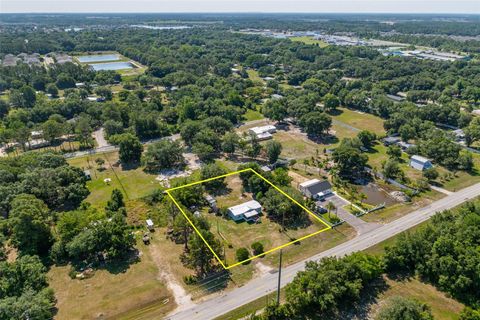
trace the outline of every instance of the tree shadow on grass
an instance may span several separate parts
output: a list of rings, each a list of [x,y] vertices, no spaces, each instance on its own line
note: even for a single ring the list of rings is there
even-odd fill
[[[73,269],[77,272],[82,272],[88,269],[99,270],[105,270],[112,274],[116,274],[125,273],[130,267],[132,265],[140,262],[140,253],[138,249],[134,249],[129,251],[126,255],[120,258],[116,259],[108,259],[104,260],[99,254],[94,261],[85,262],[87,261],[72,261],[71,264]],[[66,265],[67,263],[63,264]]]
[[[136,162],[124,163],[122,161],[121,165],[121,169],[124,171],[134,170],[140,167],[140,162]],[[112,164],[112,166],[115,166],[115,164]]]
[[[218,270],[212,272],[203,278],[198,280],[198,285],[201,290],[209,294],[223,290],[228,286],[229,281],[233,281],[230,276],[230,272],[222,268],[218,268]]]
[[[362,291],[360,300],[352,306],[347,303],[342,307],[340,312],[336,319],[369,319],[371,310],[374,305],[378,303],[379,295],[383,293],[390,288],[386,281],[385,277],[381,277],[370,282]]]
[[[328,134],[324,135],[307,135],[308,139],[318,144],[322,144],[326,145],[335,144],[339,142],[339,138],[334,135]]]
[[[327,111],[327,114],[331,116],[338,116],[342,114],[343,112],[342,110],[338,109],[335,109]]]

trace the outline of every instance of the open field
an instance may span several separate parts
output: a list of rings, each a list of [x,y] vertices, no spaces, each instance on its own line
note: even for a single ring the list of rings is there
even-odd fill
[[[124,271],[118,271],[96,270],[94,276],[85,280],[70,279],[69,274],[69,266],[52,267],[48,274],[50,286],[55,290],[58,312],[55,318],[59,320],[66,319],[151,319],[151,317],[143,317],[147,309],[149,314],[158,318],[162,317],[175,308],[175,303],[170,293],[162,280],[158,278],[159,271],[148,249],[140,241],[137,246],[141,253],[140,261],[132,264]],[[131,310],[138,310],[138,313],[132,313]]]
[[[384,120],[378,117],[371,114],[366,113],[345,108],[338,108],[338,114],[332,116],[333,119],[337,120],[352,126],[361,130],[368,130],[373,132],[380,136],[386,134],[383,126]]]
[[[155,179],[157,175],[145,173],[142,167],[130,169],[125,169],[120,166],[116,165],[118,158],[118,151],[100,154],[90,156],[86,156],[67,160],[72,166],[90,170],[92,179],[87,182],[87,186],[90,191],[90,195],[85,200],[98,207],[103,207],[110,198],[112,190],[116,188],[121,190],[126,196],[126,200],[135,199],[145,196],[160,186],[159,182]],[[105,160],[104,169],[100,169],[94,161],[98,158]],[[103,181],[108,177],[112,181],[108,184]]]
[[[334,247],[342,243],[355,237],[356,233],[353,228],[346,224],[341,224],[343,225],[331,229],[301,241],[300,242],[282,249],[283,253],[282,262],[283,266],[287,266],[307,258],[313,255]],[[274,267],[278,266],[280,254],[278,250],[262,258],[262,261],[266,264]]]
[[[321,48],[329,46],[327,45],[329,44],[321,40],[314,39],[313,37],[306,36],[303,36],[299,37],[290,37],[289,39],[295,42],[301,42],[307,44],[319,45]]]
[[[331,133],[336,136],[325,142],[318,143],[308,138],[306,134],[298,130],[298,128],[294,128],[288,131],[280,130],[273,134],[274,139],[282,143],[283,148],[281,157],[299,159],[309,158],[312,156],[317,154],[317,150],[321,154],[325,148],[333,148],[338,145],[342,138],[353,137],[357,134],[354,131],[333,123]]]

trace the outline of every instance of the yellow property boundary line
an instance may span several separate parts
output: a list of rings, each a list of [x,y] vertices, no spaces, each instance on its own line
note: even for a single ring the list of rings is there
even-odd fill
[[[251,168],[241,170],[237,171],[211,178],[191,183],[181,186],[168,189],[166,192],[171,199],[193,228],[216,258],[223,268],[227,270],[244,263],[263,256],[267,254],[283,248],[311,237],[332,228],[332,227],[312,212],[290,196],[285,192],[265,178],[260,174]],[[227,265],[223,262],[205,239],[197,228],[172,195],[171,192],[180,189],[195,185],[214,180],[242,173],[248,171],[252,172],[289,199],[299,206],[317,220],[326,226],[325,228],[312,233],[295,240],[266,251],[261,254],[257,255],[231,265]]]

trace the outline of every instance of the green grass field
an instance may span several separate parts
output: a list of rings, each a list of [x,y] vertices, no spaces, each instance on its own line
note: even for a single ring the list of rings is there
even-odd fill
[[[385,134],[385,131],[383,126],[384,120],[376,116],[370,114],[344,108],[339,108],[339,114],[332,117],[334,119],[345,123],[361,130],[368,130],[373,132],[381,136]]]
[[[71,165],[84,169],[90,170],[92,178],[93,179],[87,182],[87,188],[91,191],[86,200],[96,207],[103,207],[110,198],[112,190],[116,188],[122,191],[126,196],[127,200],[137,199],[147,195],[160,186],[159,182],[155,180],[156,175],[144,172],[142,167],[126,170],[121,167],[115,165],[118,160],[118,151],[113,152],[82,157],[68,160]],[[104,170],[100,170],[94,160],[98,158],[104,159],[105,163],[103,166]],[[105,183],[104,179],[111,179],[111,183]]]
[[[264,119],[264,118],[263,114],[256,110],[248,109],[244,115],[243,114],[243,118],[246,120],[244,121],[251,121]]]
[[[287,158],[302,159],[309,158],[312,156],[317,154],[317,152],[322,153],[324,148],[334,148],[340,143],[341,139],[348,137],[350,138],[356,136],[356,132],[347,128],[341,126],[337,124],[332,124],[332,132],[336,137],[328,143],[318,143],[308,138],[307,135],[296,130],[284,131],[278,131],[273,135],[275,140],[281,142],[283,147],[282,156]]]

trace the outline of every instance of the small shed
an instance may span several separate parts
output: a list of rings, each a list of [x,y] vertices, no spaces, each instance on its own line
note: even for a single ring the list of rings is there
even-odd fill
[[[90,170],[84,170],[83,172],[85,177],[87,180],[91,180],[92,178],[91,179],[91,174]]]
[[[147,219],[146,222],[146,226],[149,231],[154,231],[154,224],[152,220],[151,219]]]

